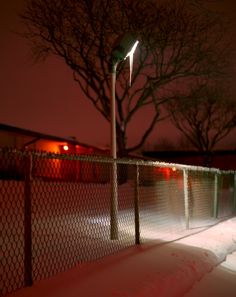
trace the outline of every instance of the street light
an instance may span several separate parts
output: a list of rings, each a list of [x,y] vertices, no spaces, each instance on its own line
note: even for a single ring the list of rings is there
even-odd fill
[[[132,67],[133,55],[135,50],[137,46],[138,42],[134,35],[130,33],[125,33],[122,37],[118,39],[115,45],[111,55],[111,63],[110,67],[111,67],[110,71],[111,75],[111,156],[113,159],[111,174],[111,199],[110,204],[111,202],[110,209],[111,212],[110,217],[110,235],[111,239],[118,239],[118,221],[117,217],[118,213],[118,202],[117,179],[117,165],[116,160],[117,156],[116,139],[116,106],[115,93],[116,73],[117,65],[128,57],[130,58],[130,64]]]

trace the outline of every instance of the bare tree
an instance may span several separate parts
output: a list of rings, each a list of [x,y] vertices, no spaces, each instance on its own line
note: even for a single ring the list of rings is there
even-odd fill
[[[179,95],[177,100],[170,101],[168,104],[168,109],[171,114],[171,119],[176,128],[180,130],[194,148],[204,153],[209,156],[217,144],[225,138],[232,130],[236,128],[236,101],[232,99],[230,91],[224,87],[219,86],[199,85],[187,96]]]
[[[222,42],[224,35],[218,18],[198,10],[196,6],[186,5],[192,1],[169,1],[107,0],[28,0],[26,8],[21,17],[25,25],[25,30],[23,34],[31,43],[35,58],[44,58],[51,54],[61,57],[72,70],[74,78],[87,97],[105,118],[110,122],[110,84],[109,73],[110,53],[115,42],[124,32],[131,31],[137,35],[140,42],[135,59],[132,83],[132,87],[129,86],[129,68],[126,62],[120,63],[117,72],[116,102],[117,106],[117,115],[116,120],[118,149],[121,155],[139,149],[144,143],[158,121],[163,120],[162,106],[169,98],[169,90],[187,88],[186,80],[193,83],[196,78],[203,77],[211,78],[221,75],[225,67],[225,52],[228,47],[223,47]],[[147,106],[151,106],[153,111],[149,117],[150,121],[137,144],[131,147],[127,147],[127,126],[136,116],[140,109]]]

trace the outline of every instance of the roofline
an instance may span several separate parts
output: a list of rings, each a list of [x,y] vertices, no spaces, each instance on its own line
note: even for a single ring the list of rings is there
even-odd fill
[[[65,138],[51,135],[38,132],[26,129],[13,126],[5,124],[0,123],[0,130],[6,131],[9,132],[17,133],[37,138],[36,142],[37,141],[43,139],[51,140],[61,142],[66,142],[74,145],[78,145],[83,146],[87,148],[91,148],[103,151],[97,147],[79,142],[76,140],[69,138]]]

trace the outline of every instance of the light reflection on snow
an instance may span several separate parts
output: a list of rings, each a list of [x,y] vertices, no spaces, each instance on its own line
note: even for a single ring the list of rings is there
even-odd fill
[[[87,218],[87,221],[90,223],[94,224],[98,224],[102,226],[109,226],[110,224],[109,219],[107,217],[101,216],[97,216],[95,217],[91,217]]]

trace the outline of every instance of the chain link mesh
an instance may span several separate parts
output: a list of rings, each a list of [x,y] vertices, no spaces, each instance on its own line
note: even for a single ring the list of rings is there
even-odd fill
[[[194,228],[203,225],[215,223],[214,222],[215,219],[213,215],[214,205],[214,189],[215,191],[214,184],[215,180],[214,179],[214,174],[210,172],[198,171],[189,171],[188,187],[189,191],[189,207],[190,223],[190,227]]]
[[[185,229],[184,222],[184,203],[182,171],[175,168],[163,168],[150,166],[140,166],[140,185],[139,189],[140,193],[140,219],[141,237],[143,241],[152,239],[167,240],[171,240],[178,237],[178,233]]]
[[[1,152],[0,157],[1,166],[0,193],[0,202],[1,206],[0,210],[1,246],[1,281],[0,293],[3,295],[9,292],[24,286],[24,208],[24,183],[22,180],[22,176],[19,170],[19,166],[21,159],[19,155],[15,154],[9,154],[6,152]]]
[[[231,173],[225,174],[227,173],[221,173],[219,179],[218,192],[218,204],[217,209],[218,207],[217,213],[218,217],[221,218],[227,217],[231,215],[236,211],[235,209],[236,197],[236,185],[235,181],[236,173]]]
[[[138,243],[153,240],[166,241],[179,238],[186,234],[186,229],[196,228],[216,223],[221,218],[231,216],[235,208],[235,173],[216,170],[201,169],[194,167],[143,161],[139,160],[116,160],[117,170],[117,180],[111,180],[111,173],[114,168],[114,163],[111,159],[103,157],[61,155],[43,152],[36,152],[18,151],[10,149],[0,149],[1,243],[2,248],[1,263],[1,278],[0,283],[1,297],[22,287],[30,285],[35,281],[47,278],[81,263],[92,261]],[[113,187],[117,188],[118,209],[112,213],[111,195]],[[111,227],[113,223],[118,231],[116,240],[111,240]]]

